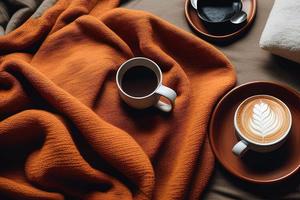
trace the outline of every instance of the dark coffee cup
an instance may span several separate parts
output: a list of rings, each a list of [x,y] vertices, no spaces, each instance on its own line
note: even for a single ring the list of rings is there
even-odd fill
[[[243,6],[242,4],[242,0],[198,0],[197,3],[197,11],[199,18],[203,21],[205,26],[210,30],[210,32],[218,33],[222,33],[222,34],[231,32],[240,27],[240,25],[238,25],[231,23],[231,19],[236,13],[241,12]]]

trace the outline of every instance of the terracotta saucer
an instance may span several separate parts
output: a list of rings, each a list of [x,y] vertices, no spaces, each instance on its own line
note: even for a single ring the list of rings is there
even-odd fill
[[[185,15],[187,19],[188,22],[195,31],[199,33],[200,37],[210,41],[220,42],[225,41],[230,41],[236,38],[246,31],[250,26],[253,22],[255,17],[256,11],[256,7],[257,1],[255,0],[243,0],[243,9],[247,14],[247,23],[239,28],[239,29],[229,33],[223,34],[217,34],[210,32],[198,16],[196,11],[192,6],[190,2],[190,0],[186,0],[185,3]]]
[[[244,180],[256,183],[264,184],[278,182],[294,174],[300,167],[300,94],[296,91],[284,85],[270,82],[251,82],[235,88],[223,97],[217,105],[214,111],[210,122],[209,133],[209,140],[214,153],[221,164],[230,172],[234,175]],[[242,159],[235,156],[231,150],[235,143],[238,141],[236,137],[233,123],[234,113],[238,105],[246,98],[258,94],[265,94],[274,96],[284,101],[291,111],[293,120],[291,132],[286,142],[277,150],[273,152],[264,154],[260,153],[256,153],[252,151],[248,151]]]

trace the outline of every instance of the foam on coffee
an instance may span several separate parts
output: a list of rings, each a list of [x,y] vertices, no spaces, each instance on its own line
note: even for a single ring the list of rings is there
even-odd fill
[[[238,109],[236,115],[236,125],[242,135],[247,139],[256,143],[266,144],[274,142],[278,140],[284,136],[289,129],[291,121],[291,116],[289,110],[283,102],[276,98],[271,96],[265,95],[258,95],[249,98],[242,103]]]

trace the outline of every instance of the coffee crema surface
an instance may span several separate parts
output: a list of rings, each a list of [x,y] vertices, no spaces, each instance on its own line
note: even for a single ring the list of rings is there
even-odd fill
[[[265,144],[274,142],[282,138],[290,128],[291,120],[291,116],[289,110],[284,103],[277,99],[271,96],[263,95],[259,95],[257,96],[251,97],[244,101],[240,106],[237,111],[236,116],[236,124],[241,134],[247,139],[256,143]]]

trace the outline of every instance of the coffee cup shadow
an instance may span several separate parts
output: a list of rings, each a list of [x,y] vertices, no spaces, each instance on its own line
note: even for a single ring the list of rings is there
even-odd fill
[[[142,110],[133,108],[128,105],[123,101],[120,101],[120,106],[127,116],[132,119],[135,123],[136,128],[139,130],[143,130],[146,132],[150,131],[149,132],[149,133],[162,123],[166,123],[166,121],[168,121],[172,119],[173,115],[171,112],[162,112],[156,108],[154,107],[150,107]]]
[[[286,165],[290,158],[289,156],[291,153],[291,148],[290,148],[292,141],[291,142],[291,137],[288,137],[284,144],[281,147],[274,151],[265,153],[256,152],[251,150],[245,153],[245,155],[241,158],[244,166],[246,168],[250,171],[255,171],[255,173],[259,174],[271,173]]]

